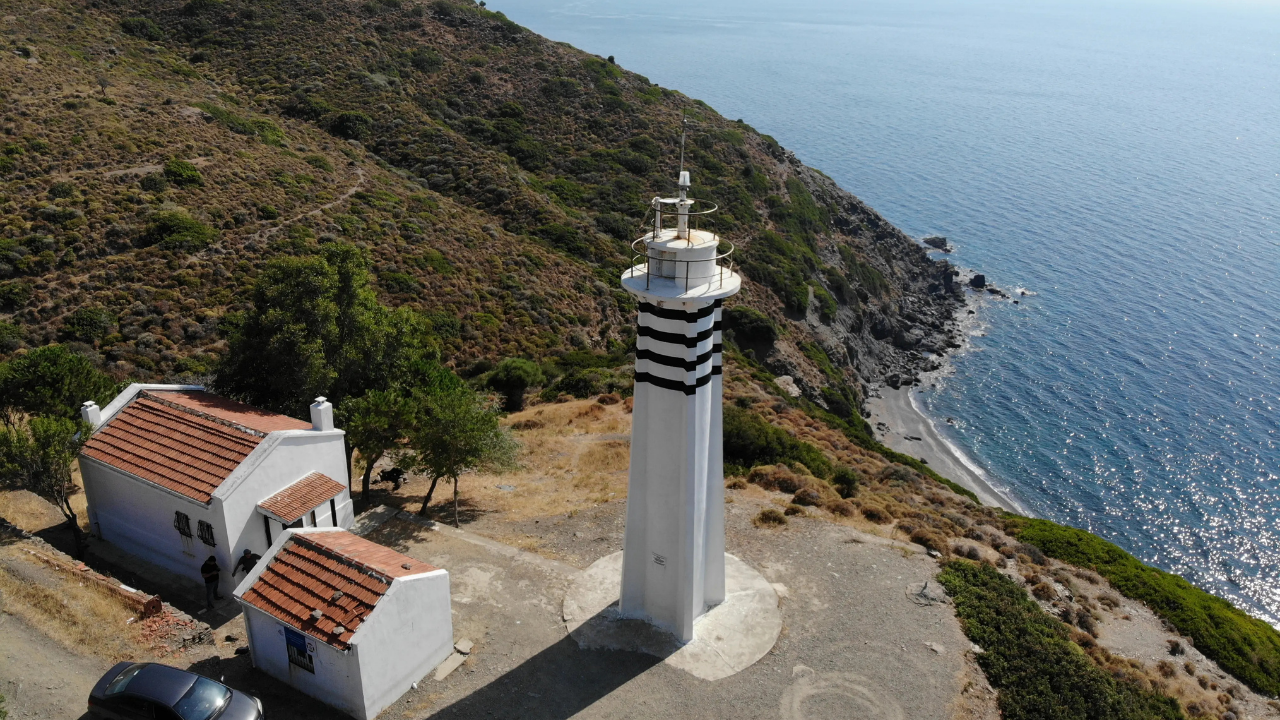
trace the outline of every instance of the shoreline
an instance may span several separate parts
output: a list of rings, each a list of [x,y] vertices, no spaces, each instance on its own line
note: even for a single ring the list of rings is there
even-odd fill
[[[939,432],[932,419],[925,414],[911,395],[915,388],[905,387],[897,389],[882,386],[874,389],[866,399],[867,419],[872,425],[879,441],[893,450],[924,460],[928,466],[946,478],[975,493],[983,505],[998,507],[1024,516],[1035,517],[1027,509],[1006,494],[996,489],[984,471]]]

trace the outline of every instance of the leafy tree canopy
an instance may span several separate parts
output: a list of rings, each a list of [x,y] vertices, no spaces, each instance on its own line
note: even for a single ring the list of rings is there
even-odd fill
[[[47,345],[14,357],[0,365],[0,420],[12,428],[22,414],[43,415],[55,418],[72,419],[78,417],[79,408],[84,401],[93,400],[102,405],[107,404],[117,392],[117,385],[111,378],[97,369],[89,359],[72,352],[62,345]]]
[[[76,490],[70,474],[80,448],[89,435],[89,426],[83,422],[62,417],[37,417],[0,429],[0,480],[5,486],[29,491],[49,501],[59,509],[70,524],[74,538],[77,558],[83,554],[83,540],[76,515],[70,503],[70,497]]]
[[[277,259],[266,265],[250,294],[250,310],[230,320],[230,350],[218,367],[213,384],[218,391],[257,406],[300,417],[315,397],[325,395],[339,408],[344,400],[432,372],[437,356],[424,319],[410,310],[392,310],[379,304],[369,284],[368,260],[362,251],[348,244],[327,245],[321,255]]]
[[[419,512],[425,516],[437,482],[443,477],[452,483],[454,491],[454,523],[458,525],[458,478],[464,472],[470,470],[495,469],[514,465],[518,444],[498,422],[499,411],[468,387],[459,384],[453,387],[439,386],[418,392],[420,415],[409,437],[409,451],[402,456],[398,464],[402,467],[429,475],[433,480]]]

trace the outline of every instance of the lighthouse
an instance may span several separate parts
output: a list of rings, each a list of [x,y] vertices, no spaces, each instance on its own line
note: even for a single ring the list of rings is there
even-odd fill
[[[632,435],[619,613],[622,617],[646,620],[686,643],[694,639],[694,621],[725,599],[724,486],[722,448],[722,389],[721,308],[723,300],[739,291],[742,280],[727,261],[732,245],[722,251],[722,241],[715,233],[698,229],[699,220],[717,209],[688,197],[689,172],[679,172],[678,197],[652,199],[650,230],[633,244],[636,258],[620,279],[624,289],[638,300],[637,339]]]

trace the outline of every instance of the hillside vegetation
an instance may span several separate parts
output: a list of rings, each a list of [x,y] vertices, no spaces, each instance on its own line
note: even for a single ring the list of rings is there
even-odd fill
[[[1010,533],[1022,541],[1040,548],[1047,556],[1099,573],[1126,596],[1139,600],[1195,642],[1196,647],[1226,670],[1259,692],[1274,696],[1280,693],[1280,634],[1270,625],[1248,615],[1224,600],[1193,586],[1182,577],[1145,565],[1118,547],[1088,532],[1037,519],[1019,518],[1008,523]]]
[[[952,271],[824,176],[804,166],[772,139],[605,60],[538,37],[499,14],[466,2],[241,2],[234,0],[39,4],[22,0],[8,5],[3,29],[10,51],[0,60],[3,148],[0,183],[0,339],[9,349],[59,340],[87,345],[116,375],[155,378],[205,374],[226,350],[219,324],[226,313],[244,309],[245,292],[266,259],[307,254],[340,239],[368,250],[382,299],[426,313],[450,362],[627,349],[635,306],[618,285],[650,197],[672,191],[682,121],[687,119],[686,163],[694,178],[694,194],[720,204],[713,228],[738,248],[733,257],[750,281],[739,300],[775,327],[774,338],[746,349],[774,372],[792,374],[815,402],[850,418],[862,397],[861,381],[909,378],[926,364],[919,351],[947,349],[956,292]]]

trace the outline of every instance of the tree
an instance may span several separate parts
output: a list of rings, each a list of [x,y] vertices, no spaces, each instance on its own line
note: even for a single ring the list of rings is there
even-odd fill
[[[458,385],[419,392],[421,415],[409,436],[409,452],[400,458],[399,467],[429,474],[431,483],[419,513],[425,516],[438,481],[443,477],[453,484],[455,528],[459,523],[458,499],[459,493],[459,475],[468,470],[495,469],[514,464],[517,444],[507,431],[498,425],[498,411],[468,387]]]
[[[70,497],[76,489],[71,477],[72,467],[81,446],[89,436],[90,428],[86,423],[66,418],[36,416],[26,422],[0,428],[0,480],[11,486],[29,491],[54,504],[70,524],[77,558],[83,557],[84,541],[77,516],[70,504]]]
[[[362,478],[361,497],[366,502],[369,498],[371,474],[374,466],[383,456],[399,447],[399,442],[411,429],[418,412],[413,397],[404,395],[394,389],[389,391],[373,390],[358,398],[349,399],[341,405],[340,416],[347,439],[353,449],[358,450],[365,464]]]
[[[251,289],[249,312],[228,317],[229,351],[217,368],[212,384],[217,391],[256,406],[301,418],[314,397],[325,395],[341,415],[345,400],[361,396],[373,390],[387,390],[398,384],[412,388],[415,363],[434,366],[439,356],[426,319],[406,307],[393,310],[380,305],[370,285],[367,255],[348,243],[327,244],[320,256],[282,258],[268,263]],[[350,469],[354,446],[348,437],[347,460]]]
[[[79,408],[84,401],[93,400],[104,406],[116,394],[117,384],[94,366],[90,360],[59,345],[47,345],[15,357],[0,365],[0,422],[12,429],[23,415],[44,415],[50,417],[72,419],[78,417]]]
[[[528,387],[538,385],[544,382],[544,376],[540,368],[529,360],[518,358],[508,358],[501,361],[487,381],[488,386],[502,394],[505,399],[504,410],[508,412],[518,412],[524,408],[524,394]]]
[[[371,390],[386,390],[401,379],[407,367],[421,357],[435,359],[436,351],[423,318],[409,309],[391,310],[379,304],[369,284],[367,259],[363,251],[348,244],[327,245],[322,256],[281,258],[268,263],[255,283],[249,298],[251,307],[247,313],[229,318],[229,351],[217,369],[213,384],[219,391],[265,409],[301,417],[314,397],[324,395],[338,408],[349,397],[358,397]]]
[[[242,317],[231,317],[229,351],[217,369],[213,384],[219,391],[263,408],[299,417],[313,398],[325,393],[332,383],[336,374],[328,363],[325,350],[334,343],[337,309],[333,298],[337,275],[321,257],[289,257],[272,261],[264,268],[250,293],[251,309]]]

